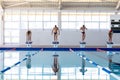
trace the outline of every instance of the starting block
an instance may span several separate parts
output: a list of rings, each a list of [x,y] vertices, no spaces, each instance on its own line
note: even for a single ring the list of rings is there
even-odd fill
[[[107,42],[107,48],[112,48],[113,44],[113,42]]]
[[[86,44],[86,42],[80,42],[80,48],[85,48]]]
[[[26,44],[32,44],[32,41],[27,41]]]
[[[54,41],[51,43],[55,46],[52,47],[57,48],[59,43],[58,41]]]
[[[52,44],[59,44],[59,42],[57,41],[53,41]]]
[[[31,47],[32,41],[26,41],[26,45],[27,47]]]

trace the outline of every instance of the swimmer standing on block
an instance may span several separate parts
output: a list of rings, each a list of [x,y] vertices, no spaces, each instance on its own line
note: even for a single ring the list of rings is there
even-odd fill
[[[32,33],[29,29],[26,34],[26,42],[31,42],[31,39]]]
[[[57,41],[58,39],[58,35],[60,35],[60,31],[58,27],[57,26],[56,24],[55,26],[52,30],[52,34],[54,34],[54,41]]]
[[[87,29],[84,24],[80,29],[82,34],[82,41],[84,42],[86,35],[85,30],[87,30]]]
[[[108,34],[109,42],[112,42],[113,31],[111,30],[109,30]]]

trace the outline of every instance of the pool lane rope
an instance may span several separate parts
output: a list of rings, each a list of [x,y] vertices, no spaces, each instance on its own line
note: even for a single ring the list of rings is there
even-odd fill
[[[112,76],[116,79],[119,80],[120,78],[120,76],[118,76],[110,71],[110,70],[107,69],[94,62],[89,59],[90,58],[84,57],[86,56],[80,53],[75,52],[74,50],[70,49],[70,52],[72,52],[76,54],[77,55],[90,63],[95,66],[101,69],[107,73],[108,74]]]
[[[19,64],[21,64],[24,60],[25,62],[28,58],[26,56],[25,58],[19,61],[13,65],[4,69],[0,71],[0,74],[4,73],[14,67],[18,65]],[[33,56],[37,54],[37,52],[36,52],[32,54],[30,55]],[[43,51],[43,49],[39,50],[42,51]]]

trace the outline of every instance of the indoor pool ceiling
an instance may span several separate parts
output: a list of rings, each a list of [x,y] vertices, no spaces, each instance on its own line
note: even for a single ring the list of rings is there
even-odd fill
[[[76,8],[76,9],[82,7],[88,8],[93,7],[100,7],[104,8],[102,7],[106,8],[119,9],[119,5],[120,1],[118,0],[0,0],[1,6],[2,4],[3,9],[8,8],[19,8],[17,7],[22,8],[29,8],[27,7],[34,8],[52,8],[61,9]]]

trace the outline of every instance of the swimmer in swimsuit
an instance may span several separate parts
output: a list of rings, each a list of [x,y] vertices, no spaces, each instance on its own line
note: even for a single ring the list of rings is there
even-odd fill
[[[108,33],[109,42],[112,42],[112,38],[113,32],[111,29]]]
[[[82,32],[82,41],[84,41],[86,36],[85,31],[86,30],[88,29],[84,26],[86,25],[83,25],[80,29]]]
[[[57,32],[54,32],[54,35],[57,35]]]
[[[52,30],[52,34],[54,34],[54,41],[57,41],[58,39],[58,35],[60,35],[60,33],[59,29],[55,24],[55,26]]]
[[[31,40],[32,33],[29,29],[26,34],[26,42],[30,42]]]

